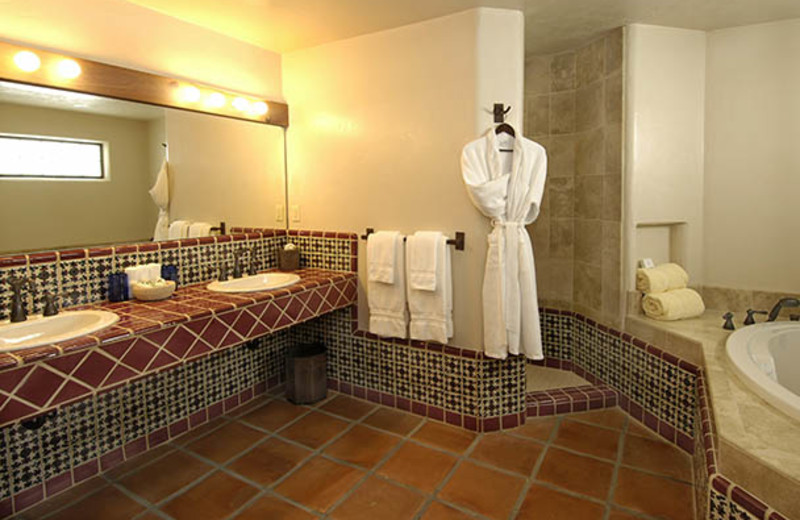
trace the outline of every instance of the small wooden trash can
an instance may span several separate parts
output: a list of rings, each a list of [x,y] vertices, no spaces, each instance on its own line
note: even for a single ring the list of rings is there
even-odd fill
[[[309,404],[325,399],[327,392],[326,357],[325,346],[321,343],[311,343],[309,344],[301,344],[290,348],[287,354],[286,365],[287,374],[286,397],[289,401],[295,404]]]

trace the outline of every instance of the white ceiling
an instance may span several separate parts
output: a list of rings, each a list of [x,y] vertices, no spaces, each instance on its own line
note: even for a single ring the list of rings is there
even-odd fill
[[[333,41],[396,27],[481,6],[521,9],[526,15],[526,53],[545,54],[573,47],[608,29],[635,22],[703,30],[709,30],[800,17],[800,0],[224,0],[127,0],[134,3],[275,52],[284,53]]]

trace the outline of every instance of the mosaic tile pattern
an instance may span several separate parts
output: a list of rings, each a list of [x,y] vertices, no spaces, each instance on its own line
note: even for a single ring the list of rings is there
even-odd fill
[[[522,357],[513,357],[506,360],[489,359],[477,352],[426,342],[380,338],[356,329],[357,324],[352,310],[344,309],[326,315],[289,330],[294,343],[321,342],[327,346],[329,385],[338,391],[440,420],[475,431],[490,431],[517,426],[524,421],[526,411],[525,392],[525,363]]]
[[[278,333],[186,364],[183,369],[170,370],[147,378],[129,382],[113,390],[61,408],[49,414],[43,426],[37,430],[29,430],[22,422],[0,430],[0,458],[8,463],[0,466],[0,502],[14,495],[15,501],[30,506],[25,499],[41,486],[45,490],[39,499],[51,496],[84,479],[80,468],[94,467],[89,476],[97,472],[97,461],[117,452],[122,453],[124,447],[139,443],[146,449],[154,447],[161,439],[152,434],[169,425],[188,421],[190,414],[225,401],[238,406],[282,381],[284,374],[283,366],[271,361],[286,351],[286,335]],[[175,388],[185,388],[190,374],[198,374],[201,381],[214,379],[213,368],[234,377],[233,384],[224,384],[216,399],[193,411],[189,405],[189,396]],[[103,465],[103,471],[124,461],[125,457],[121,455],[111,465]]]
[[[0,425],[35,415],[117,385],[185,362],[291,326],[336,309],[352,305],[357,297],[355,276],[329,273],[317,270],[299,271],[304,281],[277,294],[260,293],[264,300],[218,295],[199,288],[187,288],[168,301],[151,304],[115,304],[110,307],[121,316],[118,326],[100,332],[107,336],[93,335],[81,339],[89,342],[86,347],[65,355],[79,343],[67,342],[65,347],[42,347],[53,351],[45,361],[25,364],[2,372],[3,380],[0,386]],[[138,424],[126,425],[127,439],[137,437],[144,426]],[[216,384],[237,379],[239,375],[220,372],[212,381]],[[147,413],[147,406],[125,411],[125,416],[142,416]],[[166,419],[152,410],[152,421],[163,427]],[[201,316],[188,321],[188,312]],[[152,403],[150,409],[159,409],[158,403]],[[139,332],[132,336],[131,329],[137,327]],[[160,375],[147,384],[156,384]],[[166,386],[175,385],[170,379]]]
[[[185,285],[214,280],[218,275],[218,263],[221,259],[231,270],[233,250],[241,247],[245,252],[245,268],[248,264],[250,248],[256,249],[258,270],[277,268],[277,250],[286,243],[286,230],[259,229],[245,233],[166,242],[134,244],[0,257],[0,319],[7,319],[10,291],[6,283],[9,276],[29,276],[33,281],[33,290],[26,293],[28,312],[35,313],[42,311],[42,291],[50,291],[60,296],[60,305],[65,308],[107,300],[107,275],[135,265],[154,262],[178,266],[180,283]],[[304,236],[304,243],[312,253],[305,264],[312,267],[331,265],[334,270],[350,270],[351,258],[350,251],[345,245],[352,241],[346,238],[334,239]],[[346,255],[340,260],[334,260],[334,255],[347,249]],[[323,261],[322,256],[331,257]]]

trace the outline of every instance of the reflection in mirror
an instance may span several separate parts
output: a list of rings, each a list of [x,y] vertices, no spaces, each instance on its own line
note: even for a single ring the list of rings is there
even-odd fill
[[[283,227],[277,211],[284,203],[283,128],[273,126],[107,98],[8,82],[0,82],[0,137],[13,152],[0,158],[0,253],[151,240],[159,211],[148,193],[165,158],[170,162],[170,218],[245,226]],[[88,153],[76,154],[73,149],[82,144]],[[55,155],[54,148],[60,148],[65,155]],[[21,165],[32,164],[27,171]]]

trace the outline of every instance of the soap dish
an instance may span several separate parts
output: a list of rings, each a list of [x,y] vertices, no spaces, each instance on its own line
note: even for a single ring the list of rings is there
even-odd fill
[[[142,284],[135,282],[131,284],[133,295],[137,300],[146,301],[155,301],[169,298],[174,292],[176,288],[176,285],[174,281],[166,281],[166,284],[155,286]]]

